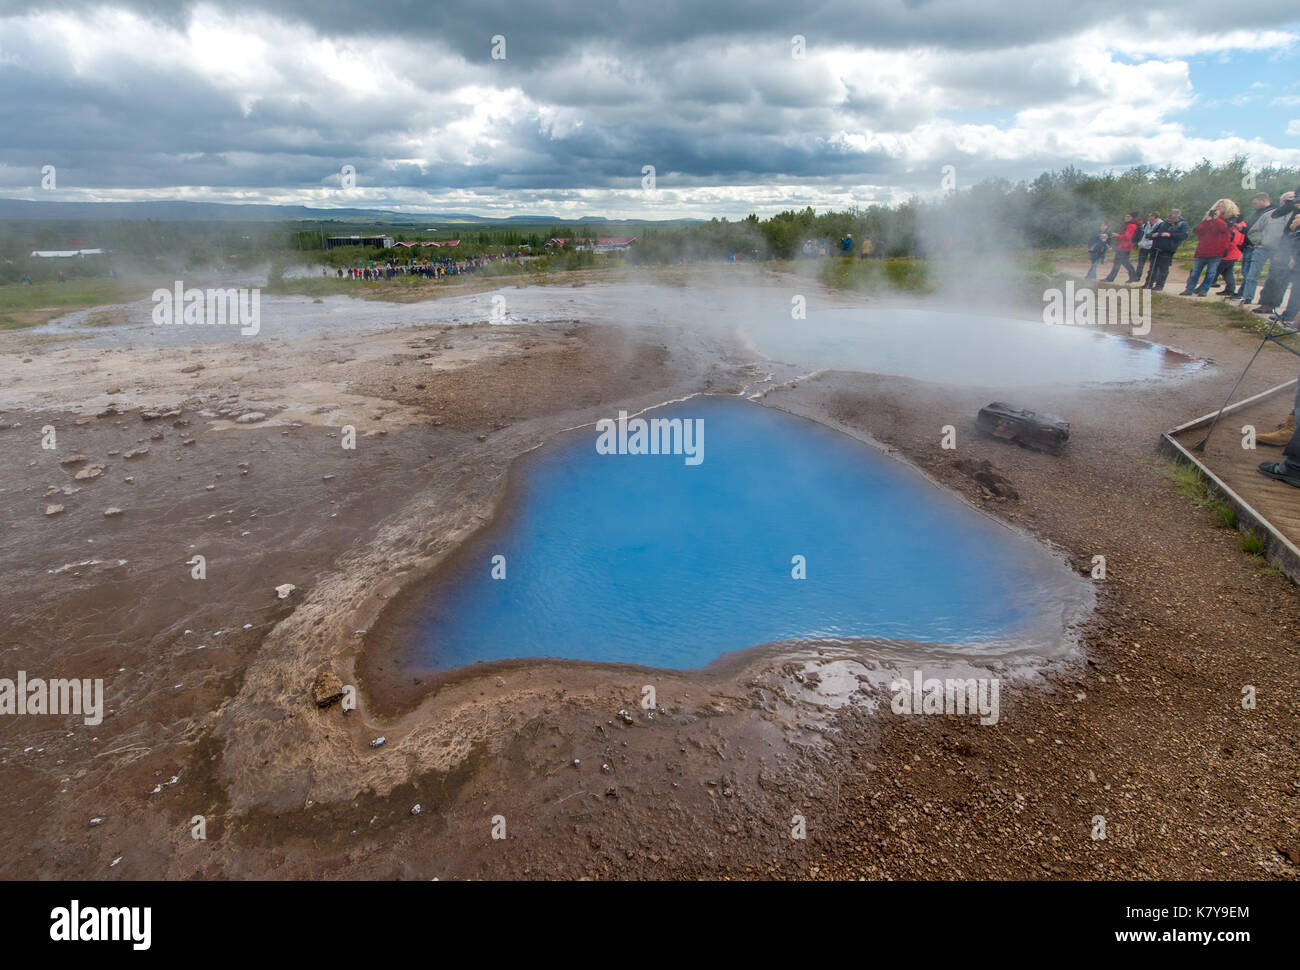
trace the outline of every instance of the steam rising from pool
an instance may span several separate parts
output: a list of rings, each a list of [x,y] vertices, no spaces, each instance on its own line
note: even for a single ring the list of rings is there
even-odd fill
[[[678,352],[734,362],[738,356],[785,367],[785,377],[825,369],[858,370],[946,384],[1004,389],[1131,381],[1176,375],[1201,363],[1160,345],[1126,336],[1122,327],[1078,328],[949,308],[888,307],[822,308],[810,301],[806,319],[792,319],[790,287],[744,286],[715,279],[707,285],[678,287],[641,283],[616,283],[578,287],[548,286],[512,287],[418,303],[385,303],[335,295],[316,302],[305,297],[264,295],[259,339],[298,339],[409,326],[459,326],[492,320],[509,325],[586,322],[618,326],[634,339],[664,342]],[[155,327],[148,322],[152,305],[146,301],[130,308],[131,324],[86,332],[83,313],[72,313],[47,326],[47,332],[76,333],[89,346],[186,346],[240,340],[238,333],[222,327]]]

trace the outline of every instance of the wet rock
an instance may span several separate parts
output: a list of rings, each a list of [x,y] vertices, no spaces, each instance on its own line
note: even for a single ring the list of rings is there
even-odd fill
[[[342,699],[344,692],[342,683],[339,677],[331,671],[326,670],[319,673],[311,686],[312,699],[319,708],[327,708]]]
[[[195,374],[204,368],[204,365],[194,363],[185,366],[180,369],[180,373],[185,374]]]
[[[53,516],[62,513],[66,507],[60,504],[47,504],[44,515],[49,516]]]
[[[106,393],[112,395],[121,393],[121,389],[118,385],[107,388]]]
[[[146,422],[149,422],[161,419],[163,416],[160,412],[154,411],[142,411],[140,415],[141,419]]]
[[[972,459],[962,459],[954,462],[954,467],[980,485],[990,494],[1000,498],[1019,499],[1018,492],[1010,481],[1004,476],[986,459],[977,461]]]
[[[278,599],[283,600],[288,598],[297,588],[294,584],[285,583],[274,588]]]
[[[110,507],[105,509],[103,513],[104,517],[109,518],[122,515],[124,510],[117,507]]]
[[[145,455],[149,453],[149,449],[146,445],[138,448],[129,450],[122,455],[124,459],[130,459]]]
[[[1003,402],[994,402],[979,411],[976,424],[981,430],[995,437],[1012,441],[1025,447],[1053,454],[1060,454],[1069,437],[1070,427],[1068,422],[1056,416],[1027,409],[1017,408]]]
[[[89,480],[99,477],[103,471],[103,466],[96,464],[84,468],[76,472],[75,479],[80,480]]]
[[[65,466],[70,466],[84,463],[89,460],[88,457],[82,454],[75,454],[66,457],[60,460],[60,465]]]
[[[267,416],[264,412],[252,411],[243,414],[236,418],[236,423],[241,424],[249,424],[259,422],[265,420]]]

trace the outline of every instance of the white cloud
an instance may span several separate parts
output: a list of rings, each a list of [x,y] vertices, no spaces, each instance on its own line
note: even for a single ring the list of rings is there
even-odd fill
[[[1264,136],[1207,138],[1191,133],[1178,117],[1205,97],[1193,87],[1189,58],[1295,49],[1300,36],[1287,30],[1163,31],[1157,37],[1095,29],[1015,47],[866,47],[826,38],[810,44],[804,60],[793,60],[784,42],[688,40],[644,48],[611,42],[578,44],[564,59],[517,66],[462,56],[451,43],[405,33],[399,17],[391,34],[329,36],[301,23],[254,12],[232,15],[204,5],[179,27],[111,7],[75,14],[52,12],[0,19],[0,69],[36,88],[51,82],[83,86],[88,111],[107,129],[129,125],[139,152],[132,160],[156,180],[151,188],[80,188],[69,178],[66,198],[180,197],[322,204],[468,208],[486,213],[548,210],[580,215],[585,205],[613,215],[744,213],[811,204],[821,207],[936,192],[940,165],[959,164],[966,182],[988,175],[1019,178],[1071,164],[1085,169],[1223,161],[1238,153],[1300,165],[1300,150],[1269,143]],[[101,171],[106,146],[88,138],[75,102],[57,105],[73,122],[45,124],[36,145],[20,143],[9,118],[31,119],[27,107],[1,108],[0,183],[10,195],[26,193],[32,179],[15,161],[35,148]],[[632,188],[644,163],[657,163],[661,194],[650,204]],[[192,104],[191,118],[160,117],[170,91],[155,92],[161,78],[186,94],[177,112]],[[332,186],[341,160],[358,165],[358,188],[343,199]],[[205,160],[216,156],[245,183],[220,187]],[[1300,95],[1280,95],[1273,104],[1297,104]],[[1300,135],[1300,121],[1291,121],[1286,136]]]

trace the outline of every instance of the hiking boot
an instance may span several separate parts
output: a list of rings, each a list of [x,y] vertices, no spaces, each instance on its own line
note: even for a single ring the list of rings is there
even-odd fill
[[[1296,422],[1294,414],[1288,416],[1285,422],[1279,425],[1272,431],[1256,436],[1256,443],[1276,447],[1282,447],[1288,444],[1296,429]]]

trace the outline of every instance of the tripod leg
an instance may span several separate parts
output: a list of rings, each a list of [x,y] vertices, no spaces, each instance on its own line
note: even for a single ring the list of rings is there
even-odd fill
[[[1250,367],[1272,335],[1281,317],[1274,316],[1268,331],[1232,388],[1203,439],[1192,447],[1191,451],[1202,452],[1229,402],[1239,387]]]

